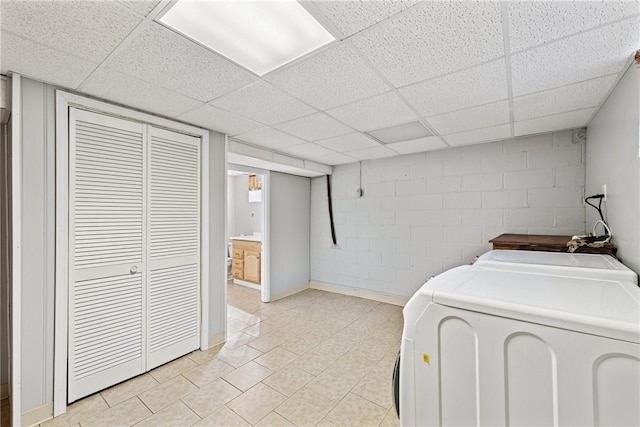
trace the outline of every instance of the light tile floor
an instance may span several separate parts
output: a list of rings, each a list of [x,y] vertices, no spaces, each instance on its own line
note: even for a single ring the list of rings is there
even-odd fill
[[[45,422],[40,426],[191,426],[313,426],[398,426],[399,422],[392,404],[391,379],[402,331],[402,315],[400,307],[358,298],[314,290],[308,290],[268,304],[260,303],[258,291],[230,284],[228,288],[228,342],[204,352],[197,351],[123,383],[83,399],[69,406],[63,416]]]

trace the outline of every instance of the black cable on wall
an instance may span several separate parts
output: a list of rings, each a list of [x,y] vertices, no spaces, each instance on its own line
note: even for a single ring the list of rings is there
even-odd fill
[[[331,189],[331,179],[330,175],[326,175],[327,181],[328,208],[329,212],[330,224],[332,240],[333,244],[336,245],[337,243],[334,221],[333,216],[332,202]]]

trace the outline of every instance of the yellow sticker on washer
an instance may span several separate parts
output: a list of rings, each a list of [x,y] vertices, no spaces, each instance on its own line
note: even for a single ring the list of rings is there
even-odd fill
[[[426,364],[430,364],[430,357],[427,353],[423,354],[423,360]]]

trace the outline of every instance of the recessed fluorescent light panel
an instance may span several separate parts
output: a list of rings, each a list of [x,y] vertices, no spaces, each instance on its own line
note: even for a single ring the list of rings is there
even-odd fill
[[[423,137],[432,136],[432,133],[418,121],[416,121],[374,130],[366,132],[366,133],[384,144],[388,144],[403,141],[411,140]]]
[[[178,0],[162,17],[159,21],[261,76],[331,42],[335,39],[314,17],[295,0],[258,1],[254,0]]]

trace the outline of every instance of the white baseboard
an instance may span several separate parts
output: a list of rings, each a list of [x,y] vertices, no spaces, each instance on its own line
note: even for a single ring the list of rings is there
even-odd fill
[[[36,425],[53,418],[53,401],[42,406],[33,409],[26,412],[22,413],[21,418],[21,423],[22,427],[30,427]]]
[[[0,400],[3,400],[8,398],[9,396],[9,392],[8,383],[6,383],[0,385]]]
[[[271,300],[272,302],[289,296],[305,290],[310,288],[310,282],[307,282],[297,287],[283,293],[275,294],[274,296],[273,289],[272,290],[271,296],[272,296]]]
[[[226,341],[226,335],[225,332],[223,332],[213,335],[210,335],[208,339],[208,348],[211,348]]]
[[[246,287],[257,290],[261,290],[261,286],[257,284],[250,282],[238,279],[233,279],[234,284]]]
[[[408,298],[384,294],[369,290],[359,288],[355,288],[342,285],[332,284],[323,282],[311,281],[310,284],[310,288],[336,293],[363,298],[376,301],[395,305],[403,307],[408,300]]]

